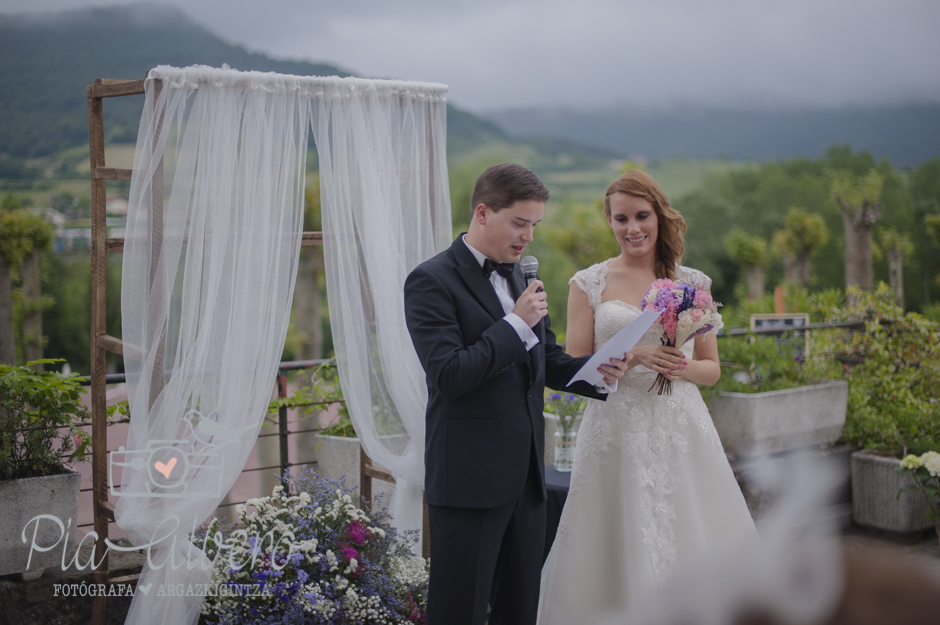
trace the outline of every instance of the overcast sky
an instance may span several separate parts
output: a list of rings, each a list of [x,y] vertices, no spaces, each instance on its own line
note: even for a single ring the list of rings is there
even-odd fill
[[[626,104],[642,106],[697,105],[783,107],[940,101],[940,0],[919,0],[521,0],[167,0],[228,41],[277,57],[329,62],[360,75],[440,82],[450,85],[450,101],[475,111],[509,107],[554,106],[597,108]],[[22,13],[114,4],[119,2],[75,0],[0,0],[0,13]]]

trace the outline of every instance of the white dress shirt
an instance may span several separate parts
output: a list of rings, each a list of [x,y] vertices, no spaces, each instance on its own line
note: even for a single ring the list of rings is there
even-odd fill
[[[508,280],[494,270],[488,278],[493,287],[505,314],[504,318],[513,328],[524,343],[527,351],[539,343],[539,339],[532,329],[519,316],[512,312],[515,306],[515,301],[512,295]],[[466,242],[466,236],[464,235],[464,242],[482,268],[487,257]]]

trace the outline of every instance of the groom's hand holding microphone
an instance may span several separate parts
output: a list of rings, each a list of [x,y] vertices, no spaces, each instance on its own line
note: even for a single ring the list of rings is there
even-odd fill
[[[543,283],[537,279],[531,282],[522,294],[518,298],[512,312],[518,316],[531,328],[535,329],[535,326],[548,314],[547,301],[547,295],[543,290]]]

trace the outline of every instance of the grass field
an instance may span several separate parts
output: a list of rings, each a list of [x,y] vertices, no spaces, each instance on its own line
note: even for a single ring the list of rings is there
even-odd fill
[[[449,173],[452,202],[462,210],[464,204],[468,203],[474,180],[487,166],[502,162],[517,162],[538,172],[553,196],[548,211],[553,212],[564,205],[593,203],[603,198],[606,189],[619,173],[619,162],[598,162],[587,168],[573,169],[569,158],[565,154],[552,156],[540,154],[533,146],[494,141],[449,160]],[[62,163],[71,176],[66,178],[53,178],[36,181],[31,185],[12,184],[5,187],[0,180],[0,194],[13,193],[35,206],[47,205],[50,197],[66,192],[78,197],[88,197],[90,193],[88,151],[86,146],[79,146],[49,158],[32,161],[33,165],[41,166],[53,163]],[[659,183],[673,202],[698,187],[707,176],[737,169],[755,167],[758,163],[734,161],[723,159],[694,159],[679,158],[649,163],[646,169]],[[126,168],[133,166],[135,144],[111,144],[106,147],[106,162],[108,166]],[[126,193],[126,183],[109,183],[109,193]]]

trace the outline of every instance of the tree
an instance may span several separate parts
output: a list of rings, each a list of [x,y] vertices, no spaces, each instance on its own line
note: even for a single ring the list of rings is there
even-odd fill
[[[772,238],[774,246],[784,259],[785,271],[785,280],[796,284],[803,288],[807,288],[810,281],[810,260],[814,251],[828,242],[829,233],[824,220],[819,215],[807,213],[803,208],[791,207],[787,215],[784,229],[776,231]]]
[[[7,364],[17,364],[17,341],[22,346],[24,361],[35,360],[42,357],[42,309],[51,303],[40,297],[39,253],[50,245],[53,237],[53,228],[39,216],[20,208],[17,200],[8,195],[3,201],[0,210],[0,362]],[[22,282],[21,288],[14,289],[15,282]]]
[[[845,247],[845,272],[846,286],[857,286],[864,290],[871,290],[873,286],[873,258],[872,247],[874,226],[881,218],[882,201],[881,194],[884,183],[884,176],[872,168],[865,175],[857,175],[845,170],[839,170],[833,173],[831,185],[832,193],[840,209],[843,219]]]
[[[545,242],[549,248],[564,253],[579,270],[620,254],[620,248],[605,219],[602,204],[598,202],[596,206],[578,205],[565,215],[565,220],[552,226],[545,235]]]
[[[894,227],[881,229],[879,233],[879,242],[883,251],[887,256],[889,264],[889,282],[897,304],[900,308],[904,309],[903,268],[905,263],[905,259],[913,253],[914,247],[909,234],[900,232]]]
[[[924,219],[927,231],[936,246],[940,247],[940,214],[935,214],[933,215],[926,215]]]
[[[735,228],[724,238],[724,245],[731,259],[745,269],[747,273],[748,299],[756,299],[763,295],[765,288],[765,268],[769,259],[767,242],[763,238],[749,234],[739,228]]]

